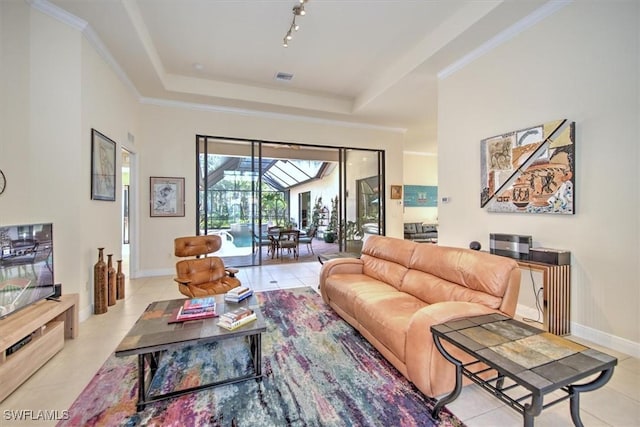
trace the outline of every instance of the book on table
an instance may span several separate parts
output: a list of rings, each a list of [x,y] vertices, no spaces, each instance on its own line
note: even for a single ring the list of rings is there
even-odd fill
[[[239,302],[253,295],[253,290],[247,287],[236,287],[227,292],[224,297],[225,301],[230,302]]]
[[[252,321],[258,319],[255,313],[251,308],[243,307],[223,314],[221,314],[218,323],[219,326],[229,330],[232,330],[251,322]]]
[[[211,308],[215,309],[216,305],[215,298],[212,296],[208,297],[204,297],[188,299],[184,301],[182,308],[182,313],[193,313],[205,311],[210,310]]]
[[[206,297],[202,298],[197,298],[185,300],[182,306],[177,309],[169,321],[169,323],[183,322],[185,321],[209,318],[218,316],[216,309],[216,303],[214,297]]]

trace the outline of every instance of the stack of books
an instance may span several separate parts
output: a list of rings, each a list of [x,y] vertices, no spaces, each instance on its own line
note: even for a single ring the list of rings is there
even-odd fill
[[[203,297],[201,298],[197,298],[185,300],[183,304],[170,319],[169,323],[184,322],[184,321],[208,318],[217,316],[215,297]]]
[[[225,294],[225,301],[230,302],[237,303],[245,299],[250,297],[253,293],[252,289],[245,287],[237,287],[232,289]]]
[[[257,319],[255,312],[251,309],[247,307],[242,307],[229,312],[225,313],[221,315],[217,325],[228,330],[233,330],[248,323]]]

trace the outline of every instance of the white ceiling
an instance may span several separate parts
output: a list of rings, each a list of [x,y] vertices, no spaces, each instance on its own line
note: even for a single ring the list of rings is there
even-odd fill
[[[34,7],[64,14],[59,8],[78,18],[87,35],[104,46],[124,79],[130,82],[141,98],[179,101],[262,112],[280,113],[401,129],[408,133],[404,151],[436,153],[437,74],[481,47],[494,37],[503,37],[514,24],[528,17],[547,2],[542,0],[310,0],[305,5],[307,15],[296,18],[300,28],[286,48],[281,45],[293,17],[292,9],[300,0],[30,0]],[[277,72],[294,74],[290,82],[275,81]]]

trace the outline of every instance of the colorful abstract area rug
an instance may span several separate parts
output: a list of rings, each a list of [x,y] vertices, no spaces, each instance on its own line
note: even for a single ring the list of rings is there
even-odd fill
[[[326,306],[321,297],[310,288],[298,288],[257,293],[267,325],[267,331],[262,337],[263,377],[261,381],[251,380],[206,390],[147,405],[143,411],[136,412],[137,390],[137,356],[120,358],[110,357],[69,409],[70,419],[60,422],[59,426],[358,426],[463,426],[462,422],[444,408],[437,422],[429,416],[435,402],[422,394],[391,365],[356,331]],[[250,371],[253,367],[245,338],[187,347],[168,352],[162,359],[151,389],[163,392]]]

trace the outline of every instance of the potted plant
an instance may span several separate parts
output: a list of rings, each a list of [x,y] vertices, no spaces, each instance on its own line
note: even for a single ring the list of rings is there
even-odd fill
[[[332,207],[330,213],[328,229],[324,232],[324,241],[327,243],[332,243],[336,241],[337,235],[338,208],[338,198],[337,196],[331,199],[331,203]]]
[[[322,208],[323,208],[322,203],[322,198],[323,197],[320,196],[316,197],[316,198],[312,212],[312,225],[316,227],[317,228],[320,224],[320,219]]]

